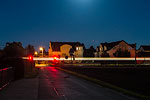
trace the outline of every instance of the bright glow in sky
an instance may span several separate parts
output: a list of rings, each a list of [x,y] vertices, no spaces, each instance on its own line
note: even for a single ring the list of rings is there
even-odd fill
[[[86,4],[87,3],[92,3],[90,2],[94,0],[73,0],[74,2]]]
[[[71,3],[83,6],[87,6],[92,4],[94,1],[95,0],[69,0]]]

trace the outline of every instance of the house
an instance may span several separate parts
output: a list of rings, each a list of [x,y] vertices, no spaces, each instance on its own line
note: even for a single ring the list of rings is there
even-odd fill
[[[77,57],[83,57],[84,48],[84,44],[82,44],[79,42],[51,42],[50,40],[49,49],[49,55],[50,57],[55,56],[65,57],[68,56],[69,58],[70,54],[69,52],[70,50],[71,48],[74,52],[74,56]]]
[[[96,57],[100,57],[100,47],[98,45],[96,48],[96,52],[94,52],[94,56]]]
[[[129,44],[123,40],[120,41],[113,42],[109,43],[105,42],[106,43],[101,43],[99,47],[99,53],[100,57],[118,57],[117,54],[118,56],[120,51],[121,52],[125,52],[124,55],[121,55],[121,53],[119,57],[129,57],[127,56],[131,57],[135,57],[135,49],[136,45],[134,44]]]
[[[137,52],[137,55],[140,57],[150,57],[150,45],[141,45]]]
[[[139,49],[140,52],[150,52],[150,45],[141,45]]]

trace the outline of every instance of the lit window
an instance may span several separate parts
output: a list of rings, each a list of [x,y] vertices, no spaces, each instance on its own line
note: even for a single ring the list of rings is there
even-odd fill
[[[104,50],[107,50],[107,48],[108,47],[104,46]]]
[[[100,48],[100,51],[102,51],[102,48]]]
[[[79,50],[79,47],[76,47],[76,50]]]

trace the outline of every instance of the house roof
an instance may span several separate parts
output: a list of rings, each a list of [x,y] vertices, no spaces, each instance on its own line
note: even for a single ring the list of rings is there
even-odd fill
[[[141,48],[145,49],[143,50],[145,51],[146,49],[146,51],[149,50],[150,50],[150,45],[141,45],[140,49]]]
[[[84,46],[84,44],[82,44],[79,42],[51,42],[52,50],[55,51],[60,51],[60,48],[61,46],[66,44],[71,45],[74,50],[76,50],[76,46]]]
[[[139,52],[138,55],[138,57],[150,57],[150,52]]]
[[[108,42],[102,43],[100,44],[104,47],[105,45],[107,48],[107,50],[109,50],[113,48],[115,46],[122,42],[124,42],[129,45],[133,48],[135,47],[135,44],[129,44],[123,40],[114,42],[106,43]]]

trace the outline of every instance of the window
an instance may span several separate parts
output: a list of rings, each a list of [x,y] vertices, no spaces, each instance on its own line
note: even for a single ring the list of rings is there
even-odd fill
[[[76,47],[76,50],[80,50],[80,48],[78,47]]]
[[[100,51],[103,51],[102,47],[101,49],[100,47]]]
[[[104,48],[105,52],[107,49],[107,47],[105,45]]]

